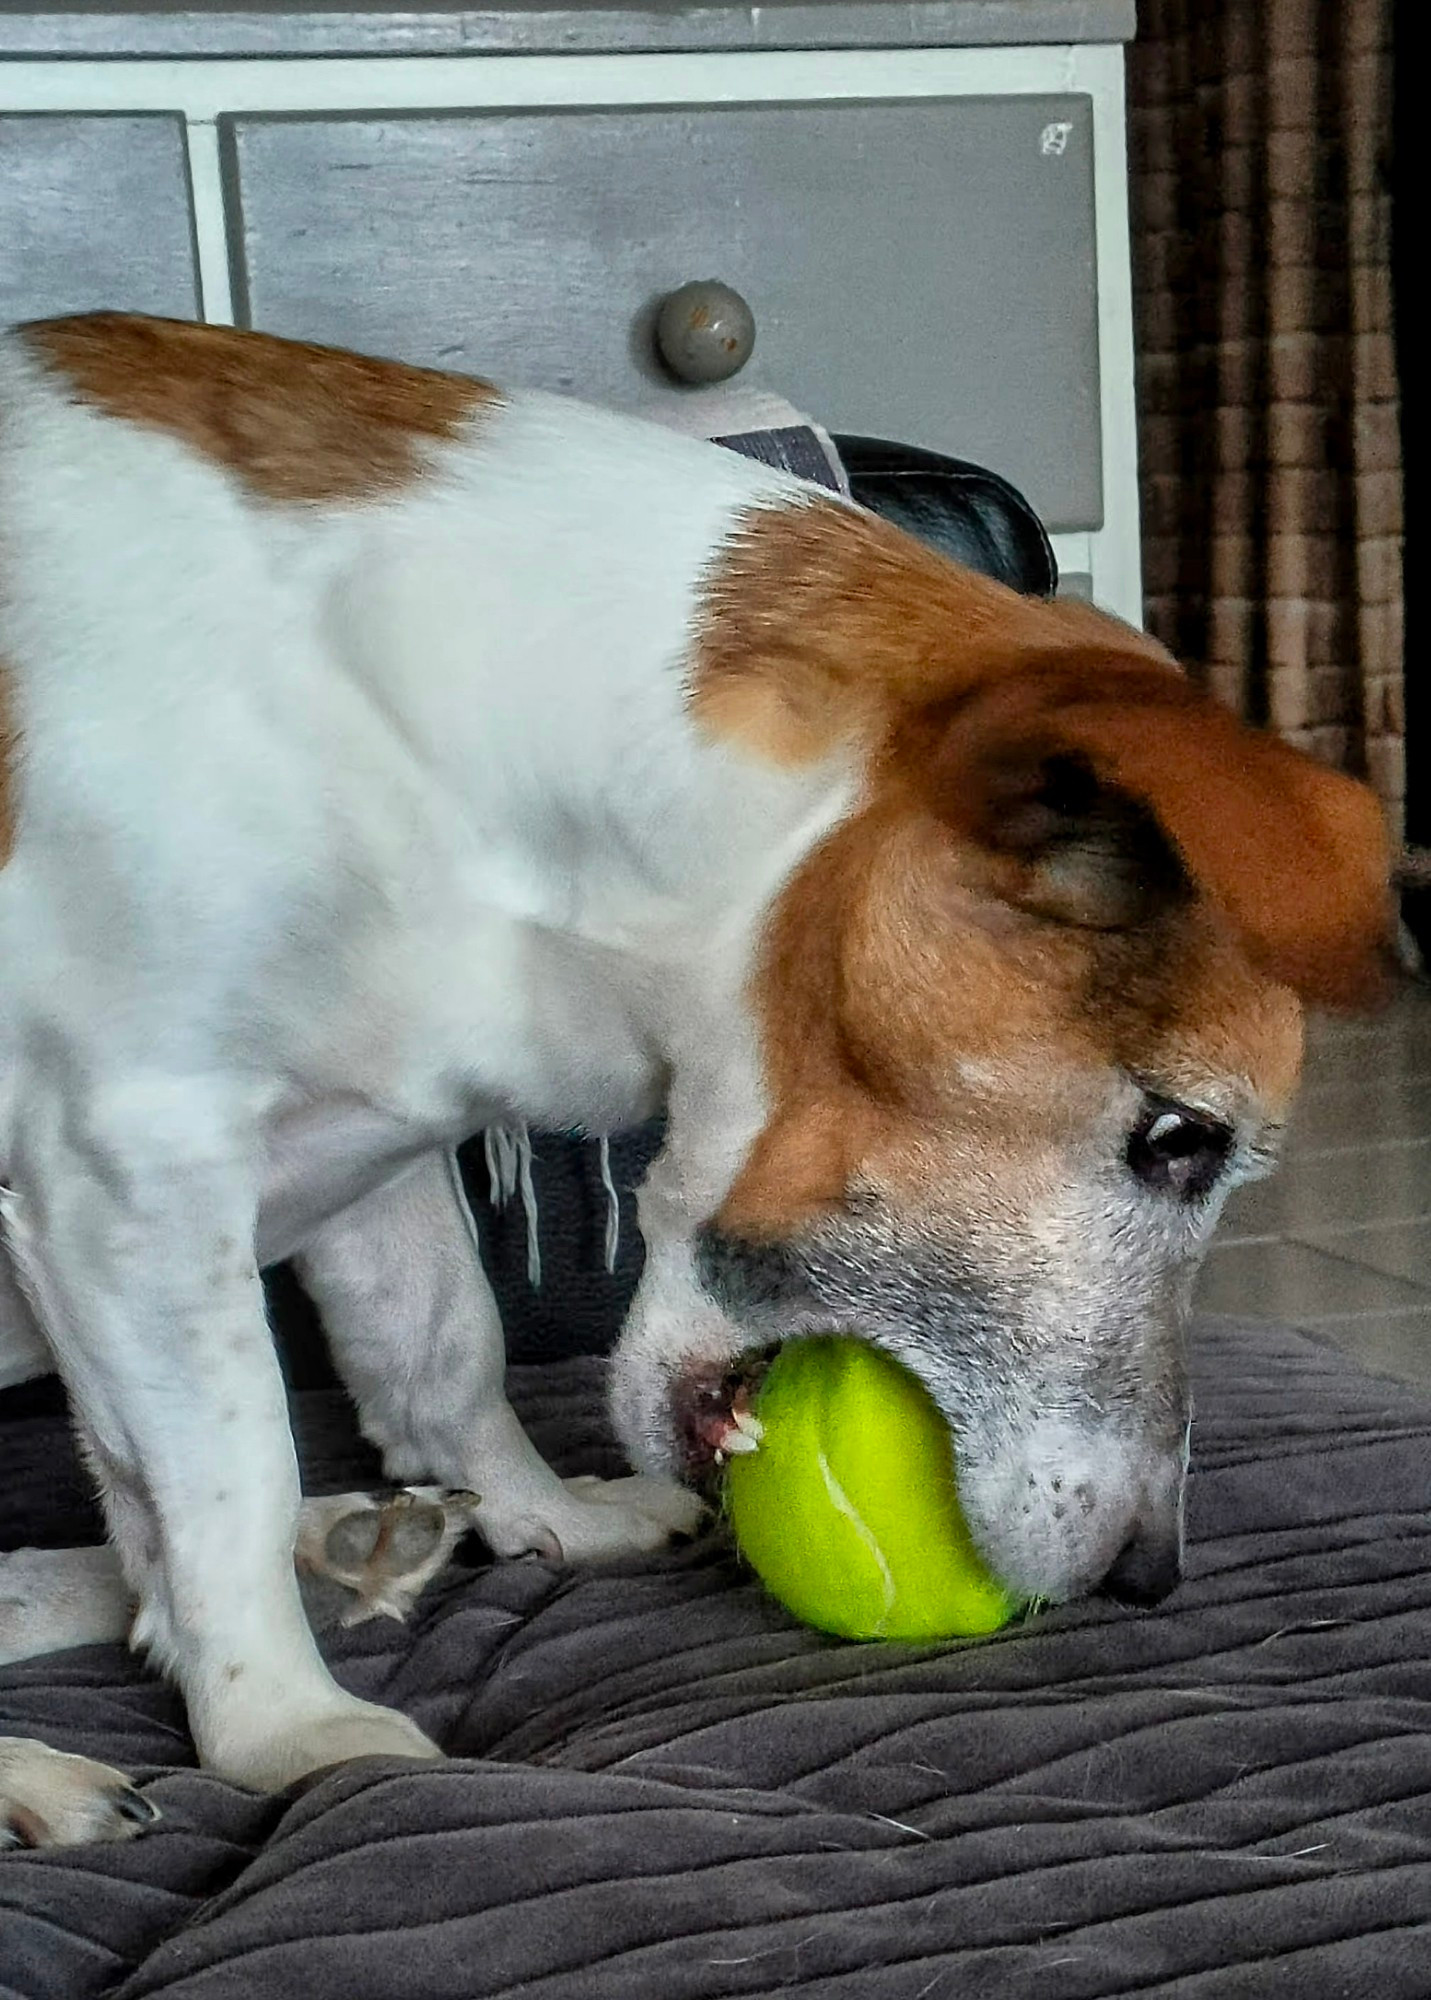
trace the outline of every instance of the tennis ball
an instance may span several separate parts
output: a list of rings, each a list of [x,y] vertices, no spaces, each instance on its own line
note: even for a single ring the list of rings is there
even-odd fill
[[[847,1638],[921,1640],[982,1635],[1002,1628],[1020,1606],[987,1569],[974,1546],[957,1499],[952,1444],[947,1425],[922,1385],[894,1359],[854,1338],[819,1337],[792,1341],[778,1352],[759,1389],[754,1407],[760,1430],[759,1449],[734,1458],[728,1470],[727,1504],[738,1545],[771,1593],[805,1623]]]

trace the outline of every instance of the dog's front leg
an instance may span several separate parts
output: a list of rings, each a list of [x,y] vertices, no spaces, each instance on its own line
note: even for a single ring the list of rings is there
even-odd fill
[[[398,1481],[426,1480],[477,1492],[476,1525],[497,1553],[511,1556],[533,1551],[578,1562],[652,1550],[696,1524],[703,1509],[694,1495],[668,1482],[644,1478],[562,1481],[537,1452],[506,1398],[504,1337],[495,1300],[485,1277],[455,1158],[445,1150],[425,1156],[409,1171],[323,1225],[296,1261],[300,1276],[322,1315],[335,1360],[357,1403],[366,1434],[382,1448],[387,1474]]]
[[[2,1210],[8,1246],[66,1381],[101,1488],[120,1563],[139,1607],[133,1636],[181,1683],[202,1761],[237,1781],[269,1789],[326,1764],[365,1754],[436,1755],[430,1742],[405,1718],[342,1693],[326,1672],[301,1607],[293,1566],[299,1483],[280,1373],[267,1327],[253,1248],[254,1204],[240,1108],[202,1079],[130,1075],[121,1089],[81,1088],[63,1062],[26,1081],[19,1144]]]

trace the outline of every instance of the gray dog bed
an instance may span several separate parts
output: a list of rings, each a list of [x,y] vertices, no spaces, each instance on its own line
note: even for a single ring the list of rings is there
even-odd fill
[[[979,1644],[941,1649],[838,1644],[792,1625],[713,1536],[668,1557],[580,1575],[533,1559],[494,1567],[468,1546],[405,1629],[381,1620],[329,1638],[344,1684],[407,1709],[457,1760],[441,1767],[350,1767],[281,1798],[256,1798],[196,1772],[177,1701],[119,1648],[95,1648],[0,1672],[0,1733],[31,1733],[139,1772],[165,1818],[133,1844],[0,1859],[0,1996],[39,2000],[300,1996],[304,2000],[681,2000],[801,1994],[832,2000],[1105,2000],[1124,1995],[1426,1998],[1431,1973],[1431,1407],[1411,1389],[1363,1374],[1298,1335],[1261,1325],[1211,1321],[1195,1337],[1198,1389],[1187,1582],[1152,1614],[1090,1601]],[[515,1371],[516,1397],[543,1448],[568,1472],[615,1470],[596,1358]],[[9,1521],[54,1522],[64,1422],[42,1408],[0,1429]],[[311,1484],[360,1485],[372,1469],[334,1393],[296,1398]]]

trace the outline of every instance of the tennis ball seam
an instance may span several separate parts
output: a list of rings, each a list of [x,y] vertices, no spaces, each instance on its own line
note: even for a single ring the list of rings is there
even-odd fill
[[[835,1508],[852,1526],[878,1568],[884,1600],[881,1614],[873,1626],[871,1636],[882,1636],[895,1606],[897,1591],[892,1571],[879,1541],[858,1511],[829,1465],[825,1450],[822,1446],[817,1452],[817,1461],[827,1494]]]

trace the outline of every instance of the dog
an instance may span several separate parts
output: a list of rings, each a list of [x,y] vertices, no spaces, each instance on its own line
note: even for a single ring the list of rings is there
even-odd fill
[[[5,1350],[63,1375],[135,1613],[132,1639],[179,1682],[201,1761],[234,1782],[270,1789],[354,1756],[439,1754],[408,1719],[340,1692],[319,1655],[294,1578],[299,1483],[258,1270],[293,1257],[388,1476],[481,1495],[471,1515],[495,1551],[591,1559],[653,1548],[696,1525],[699,1477],[741,1434],[733,1418],[752,1355],[832,1328],[873,1341],[915,1370],[950,1423],[968,1522],[987,1562],[1020,1595],[1157,1601],[1178,1580],[1190,1409],[1181,1340],[1194,1270],[1228,1189],[1269,1166],[1299,1068],[1301,1004],[1361,1005],[1381,980],[1388,920],[1386,840],[1372,794],[1215,706],[1148,637],[1084,606],[1017,598],[837,497],[708,445],[562,399],[228,329],[101,314],[22,327],[0,338],[0,1160]],[[667,1140],[638,1197],[647,1264],[611,1371],[612,1407],[634,1478],[565,1487],[538,1457],[504,1399],[502,1337],[456,1177],[454,1144],[493,1121],[611,1132],[667,1106]],[[31,1840],[123,1835],[147,1816],[117,1773],[17,1741],[0,1746],[0,1806]]]

